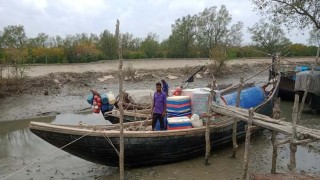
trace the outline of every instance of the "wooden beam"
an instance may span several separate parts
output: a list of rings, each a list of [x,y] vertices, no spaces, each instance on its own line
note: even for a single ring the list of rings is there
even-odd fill
[[[274,130],[281,133],[291,136],[293,131],[292,127],[292,123],[283,121],[277,120],[261,114],[255,113],[253,119],[253,124],[270,130]],[[222,106],[215,104],[211,105],[211,110],[217,113],[234,118],[248,122],[248,115],[242,113],[246,111],[247,110],[243,109],[229,106]],[[308,128],[301,126],[297,125],[296,127],[298,132],[306,137],[320,140],[320,130]]]
[[[275,144],[277,147],[281,145],[286,144],[290,142],[290,139],[284,139],[286,140],[276,141]]]

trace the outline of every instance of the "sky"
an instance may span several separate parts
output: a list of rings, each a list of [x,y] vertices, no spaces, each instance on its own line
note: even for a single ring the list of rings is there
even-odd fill
[[[38,33],[43,32],[52,36],[59,35],[64,37],[65,35],[79,33],[90,33],[99,34],[106,29],[113,33],[115,30],[116,19],[120,19],[120,31],[132,33],[136,37],[145,37],[150,32],[156,33],[160,40],[168,38],[171,33],[171,26],[177,18],[184,16],[197,14],[202,11],[207,7],[225,5],[232,16],[233,23],[240,21],[244,22],[243,35],[243,44],[247,44],[251,42],[249,33],[247,29],[260,20],[259,19],[263,17],[253,10],[253,6],[250,0],[0,0],[0,30],[9,25],[23,25],[28,37],[35,37]],[[298,30],[293,30],[286,35],[293,43],[307,43],[308,31],[303,32]]]

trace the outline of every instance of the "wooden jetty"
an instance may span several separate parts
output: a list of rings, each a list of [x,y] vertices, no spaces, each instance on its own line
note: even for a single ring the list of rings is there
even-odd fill
[[[248,110],[236,107],[226,106],[222,106],[215,104],[211,104],[211,111],[218,113],[225,116],[234,118],[243,121],[247,122],[245,148],[243,169],[242,178],[243,180],[247,179],[249,159],[249,152],[251,131],[260,127],[268,129],[272,131],[272,139],[273,149],[271,174],[252,174],[250,179],[316,179],[320,177],[316,177],[307,175],[296,174],[295,170],[296,164],[295,154],[297,150],[297,146],[320,140],[320,130],[305,127],[297,124],[297,120],[300,119],[302,109],[303,105],[301,105],[299,110],[299,95],[295,94],[295,101],[292,115],[293,123],[282,121],[284,120],[279,119],[280,115],[279,100],[276,101],[275,107],[273,111],[273,118],[254,112],[252,108]],[[278,146],[288,143],[290,144],[290,160],[288,164],[289,174],[276,174],[276,168],[277,150]],[[280,141],[276,140],[276,133],[282,133],[288,136],[288,138]]]

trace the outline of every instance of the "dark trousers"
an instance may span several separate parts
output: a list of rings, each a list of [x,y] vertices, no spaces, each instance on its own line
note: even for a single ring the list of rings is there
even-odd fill
[[[155,129],[158,118],[160,122],[160,128],[161,130],[165,130],[164,123],[164,117],[161,115],[163,114],[153,113],[152,124],[152,130],[156,130]]]

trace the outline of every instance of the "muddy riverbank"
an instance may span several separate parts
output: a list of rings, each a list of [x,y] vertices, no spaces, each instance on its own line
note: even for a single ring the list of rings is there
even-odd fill
[[[0,99],[0,179],[33,162],[38,161],[7,179],[119,179],[117,168],[108,167],[88,162],[57,149],[36,136],[29,131],[28,126],[30,121],[38,121],[62,124],[77,124],[81,121],[90,124],[107,124],[101,115],[89,113],[78,113],[77,110],[89,107],[85,99],[90,89],[95,89],[101,92],[106,91],[118,92],[118,81],[115,73],[94,72],[74,73],[56,73],[33,77],[28,80],[29,88],[17,94],[13,93]],[[231,146],[218,149],[213,148],[209,166],[203,166],[203,157],[167,165],[125,170],[127,179],[239,179],[241,175],[244,146],[242,141],[239,146],[239,153],[237,159],[228,158],[232,151]],[[187,78],[187,71],[184,66],[180,68],[165,70],[161,69],[149,70],[137,70],[140,74],[149,74],[140,81],[126,81],[124,89],[153,89],[155,83],[163,78],[167,79],[171,88],[178,86]],[[269,131],[265,130],[253,137],[250,158],[249,172],[269,173],[271,166],[271,155],[272,151]],[[307,146],[298,148],[297,157],[297,172],[320,175],[320,143],[313,143]],[[217,79],[219,83],[234,83],[239,81],[239,76],[249,77],[265,67],[268,63],[236,64]],[[320,129],[320,115],[305,111],[300,124],[315,128]],[[288,146],[279,147],[278,172],[287,172],[286,164],[289,157],[289,150]],[[200,79],[195,79],[194,83],[190,84],[190,87],[205,87],[211,80],[202,71]],[[292,102],[281,102],[282,116],[291,121]],[[251,80],[259,84],[266,81],[269,73],[265,72]],[[112,74],[115,78],[101,82],[97,79]],[[57,116],[42,117],[47,112],[58,112]],[[172,80],[165,78],[169,74],[178,77]],[[44,95],[44,91],[48,91],[48,95]],[[282,134],[277,138],[285,138]],[[50,151],[54,153],[49,155]]]
[[[113,91],[116,95],[118,91],[118,83],[117,72],[90,72],[76,73],[72,72],[64,73],[51,73],[44,76],[28,77],[23,81],[16,84],[12,83],[8,85],[0,87],[0,94],[2,94],[0,101],[1,116],[0,121],[34,117],[39,114],[53,111],[63,113],[70,113],[76,108],[81,109],[87,107],[85,100],[85,96],[90,92],[90,89],[94,89],[100,92]],[[180,86],[190,75],[201,67],[196,62],[194,66],[185,66],[178,68],[173,68],[167,64],[167,69],[159,69],[156,65],[153,70],[147,69],[134,69],[126,70],[127,80],[124,85],[124,89],[150,89],[154,88],[154,84],[162,79],[166,79],[169,83],[171,88]],[[270,62],[261,62],[245,64],[241,63],[227,66],[215,75],[221,79],[220,84],[230,84],[239,80],[232,80],[232,77],[249,76],[271,64]],[[190,86],[207,86],[210,82],[210,71],[207,67],[200,72],[198,77]],[[267,72],[264,72],[264,78],[268,77]]]

